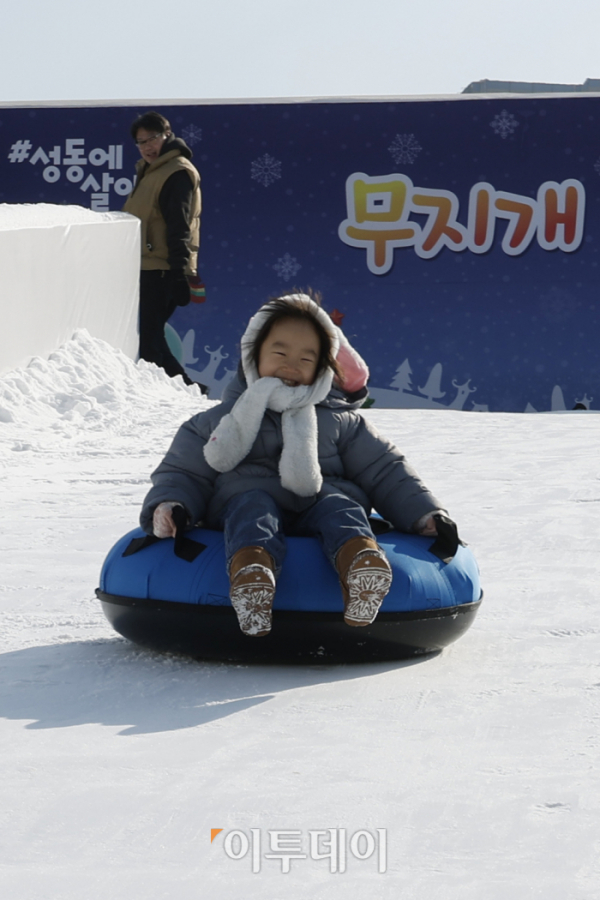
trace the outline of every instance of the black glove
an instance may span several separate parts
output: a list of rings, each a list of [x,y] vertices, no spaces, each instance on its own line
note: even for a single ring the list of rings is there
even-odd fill
[[[433,516],[437,530],[437,536],[429,551],[445,563],[449,563],[455,555],[459,546],[464,546],[464,542],[459,537],[456,523],[447,516],[440,513]]]
[[[166,297],[169,308],[173,310],[178,306],[185,306],[189,304],[191,299],[189,283],[187,277],[182,270],[170,270],[165,273],[166,281]]]

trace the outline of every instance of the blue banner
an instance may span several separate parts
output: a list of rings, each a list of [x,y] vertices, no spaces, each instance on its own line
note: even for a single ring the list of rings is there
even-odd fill
[[[217,395],[237,365],[239,339],[249,317],[265,299],[296,287],[320,290],[324,304],[371,367],[371,393],[377,406],[503,411],[548,410],[600,403],[600,319],[598,242],[600,226],[600,98],[594,96],[540,97],[461,97],[441,100],[187,104],[157,107],[190,146],[202,178],[203,207],[199,269],[206,286],[206,302],[176,310],[169,338],[187,367]],[[98,210],[120,210],[131,187],[138,153],[128,133],[132,119],[150,107],[48,107],[0,109],[0,203],[74,203]]]

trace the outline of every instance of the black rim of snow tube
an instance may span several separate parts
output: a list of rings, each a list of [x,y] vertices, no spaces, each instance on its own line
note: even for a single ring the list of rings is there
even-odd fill
[[[439,651],[461,637],[471,625],[480,607],[483,593],[477,601],[456,606],[404,612],[382,612],[370,626],[357,628],[346,625],[340,612],[320,612],[273,610],[273,631],[267,637],[251,638],[241,634],[233,608],[226,606],[212,606],[111,595],[96,589],[105,616],[117,632],[130,641],[153,650],[183,654],[204,660],[271,662],[325,661],[334,663],[400,659]]]

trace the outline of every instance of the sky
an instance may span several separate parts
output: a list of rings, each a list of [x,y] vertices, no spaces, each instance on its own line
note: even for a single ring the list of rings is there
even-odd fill
[[[247,0],[179,0],[170,17],[164,0],[106,0],[101,4],[85,4],[78,0],[23,0],[3,8],[3,45],[0,57],[0,102],[154,99],[211,99],[456,94],[478,79],[576,83],[600,76],[597,46],[600,10],[597,0],[571,0],[568,6],[532,0],[492,0],[484,5],[478,0],[422,0],[418,3],[405,0]]]

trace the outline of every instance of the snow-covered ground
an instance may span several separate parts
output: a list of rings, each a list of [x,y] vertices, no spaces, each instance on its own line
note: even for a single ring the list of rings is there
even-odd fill
[[[82,331],[58,352],[0,379],[0,471],[2,495],[2,561],[0,591],[0,895],[11,900],[254,900],[379,900],[589,900],[600,897],[600,629],[599,606],[600,416],[589,413],[521,415],[372,409],[365,414],[400,446],[454,516],[479,561],[486,598],[471,631],[442,654],[416,661],[366,665],[283,667],[206,663],[144,651],[113,633],[94,595],[103,558],[115,539],[135,525],[149,476],[180,422],[209,402],[148,364],[136,364]],[[387,871],[378,872],[378,851],[362,861],[348,849],[346,872],[331,873],[331,860],[310,858],[309,833],[329,829],[347,833],[387,831]],[[293,860],[288,875],[267,845],[278,830],[294,830],[307,858]],[[253,872],[251,851],[239,861],[227,856],[225,840],[233,830],[261,839],[260,871]],[[244,849],[239,835],[231,851]],[[365,835],[357,853],[369,850]],[[224,829],[211,843],[211,829]]]

